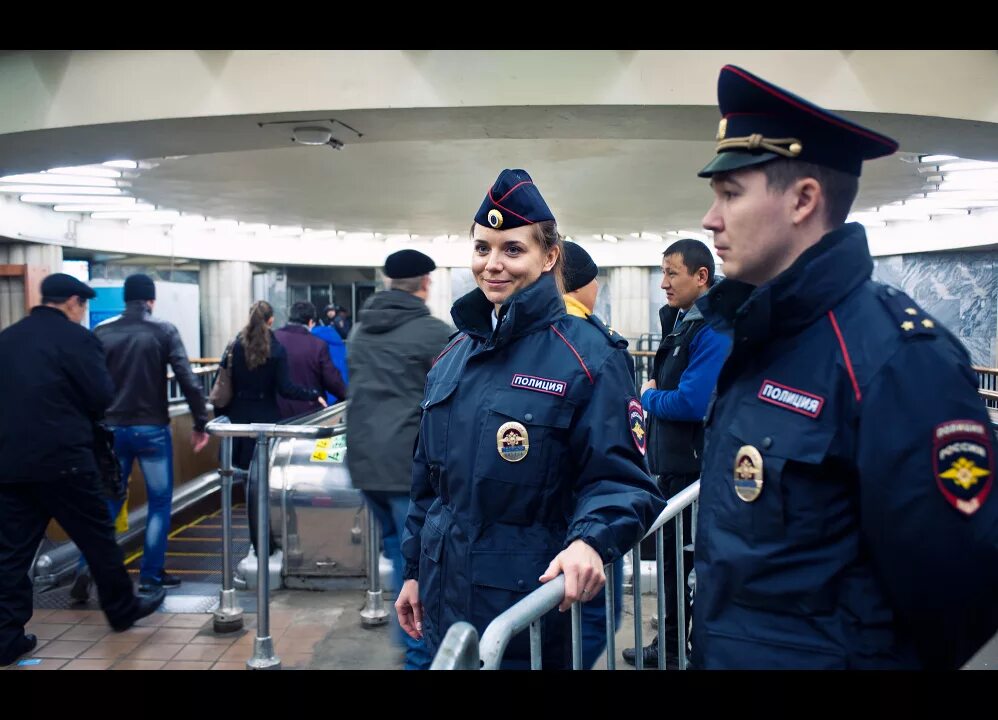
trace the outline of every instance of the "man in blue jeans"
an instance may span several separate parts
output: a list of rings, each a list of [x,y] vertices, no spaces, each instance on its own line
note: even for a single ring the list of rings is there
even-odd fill
[[[365,304],[347,341],[351,399],[348,414],[346,460],[354,487],[363,491],[369,508],[381,527],[385,553],[392,561],[395,577],[395,592],[401,588],[405,572],[399,539],[409,508],[413,451],[418,431],[426,375],[447,342],[450,330],[444,322],[431,316],[426,304],[435,263],[431,258],[415,250],[407,249],[388,255],[384,268],[390,289],[374,294]],[[423,641],[411,638],[396,624],[399,643],[405,643],[405,669],[427,669],[432,662]]]
[[[191,370],[185,348],[174,324],[151,317],[156,295],[154,280],[139,272],[126,278],[124,285],[125,312],[100,324],[93,330],[104,346],[108,368],[116,390],[114,399],[106,414],[106,421],[115,434],[115,447],[126,483],[134,461],[138,460],[145,478],[148,510],[144,549],[140,570],[140,591],[147,592],[159,587],[172,588],[180,585],[181,579],[165,571],[165,556],[170,525],[173,489],[173,453],[167,392],[167,365],[172,369],[185,397],[193,419],[192,446],[197,453],[207,444],[209,437],[204,431],[208,416],[205,399],[199,383]],[[88,574],[82,572],[70,592],[75,600],[86,600],[89,588]],[[118,517],[123,501],[111,501],[111,518]]]

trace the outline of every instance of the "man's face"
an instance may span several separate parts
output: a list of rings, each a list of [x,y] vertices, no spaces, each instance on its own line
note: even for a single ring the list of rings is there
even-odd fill
[[[78,324],[81,323],[86,313],[87,304],[87,300],[78,296],[72,296],[66,304],[66,314],[71,321]]]
[[[700,268],[695,272],[691,272],[684,263],[682,254],[677,252],[663,257],[662,264],[662,270],[663,276],[661,286],[666,292],[667,303],[672,307],[688,310],[706,289],[707,279],[707,268]]]
[[[715,198],[702,223],[704,228],[713,231],[715,250],[723,262],[723,270],[726,277],[759,286],[773,277],[789,265],[788,258],[791,253],[791,242],[793,198],[791,189],[783,192],[770,190],[764,172],[752,167],[714,175],[710,182]]]

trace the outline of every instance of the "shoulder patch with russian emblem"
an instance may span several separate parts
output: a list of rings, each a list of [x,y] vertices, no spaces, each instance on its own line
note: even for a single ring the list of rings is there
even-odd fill
[[[636,447],[642,455],[645,455],[647,438],[646,434],[643,409],[640,403],[637,399],[632,399],[628,402],[627,409],[627,416],[629,429]]]
[[[937,485],[943,496],[954,508],[967,515],[972,515],[983,505],[991,490],[994,473],[994,460],[989,429],[981,422],[974,420],[952,420],[936,426],[933,432],[933,466]]]

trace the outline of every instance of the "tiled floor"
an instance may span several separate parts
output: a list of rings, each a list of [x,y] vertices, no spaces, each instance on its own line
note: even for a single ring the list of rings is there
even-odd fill
[[[39,636],[38,647],[6,670],[132,669],[137,670],[243,670],[252,656],[257,624],[256,614],[245,614],[243,630],[220,635],[213,632],[212,613],[176,614],[158,612],[139,621],[133,628],[121,633],[112,632],[100,610],[36,610],[26,630]],[[401,653],[392,643],[388,625],[367,631],[360,626],[359,608],[363,601],[363,593],[358,591],[312,592],[281,590],[271,596],[270,633],[283,669],[318,669],[348,667],[372,669],[401,669]]]

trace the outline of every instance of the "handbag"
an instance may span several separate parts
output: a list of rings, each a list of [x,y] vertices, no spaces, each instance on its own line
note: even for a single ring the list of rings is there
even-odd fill
[[[232,347],[235,340],[232,340],[227,346],[221,358],[215,381],[210,392],[209,401],[216,410],[216,416],[219,415],[217,411],[228,406],[231,402],[233,398],[233,392],[229,362]]]
[[[94,427],[94,452],[99,474],[101,491],[108,500],[117,501],[124,501],[127,495],[127,487],[122,477],[120,463],[115,450],[115,437],[113,431],[103,422],[95,422]]]

